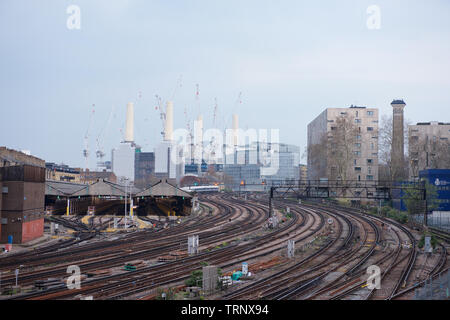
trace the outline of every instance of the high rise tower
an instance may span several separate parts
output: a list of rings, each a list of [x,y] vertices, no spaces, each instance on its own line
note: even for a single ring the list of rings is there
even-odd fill
[[[404,108],[406,105],[403,100],[394,100],[391,104],[393,109],[392,136],[391,163],[392,176],[394,180],[396,180],[404,178],[404,117]]]

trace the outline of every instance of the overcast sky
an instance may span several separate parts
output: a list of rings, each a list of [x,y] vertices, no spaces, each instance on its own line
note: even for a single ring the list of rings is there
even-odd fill
[[[215,0],[155,1],[143,0],[115,1],[99,0],[0,0],[0,146],[30,150],[32,154],[48,161],[83,167],[82,149],[92,104],[96,106],[90,135],[91,168],[95,168],[96,137],[103,131],[105,137],[101,143],[109,158],[111,149],[119,144],[125,120],[125,110],[127,101],[135,101],[136,123],[135,141],[150,152],[161,139],[161,121],[155,107],[155,94],[169,100],[181,74],[181,86],[174,96],[175,128],[186,126],[185,108],[190,121],[202,112],[206,128],[212,125],[215,97],[218,102],[218,129],[231,126],[231,113],[239,113],[241,128],[279,128],[282,142],[299,145],[303,150],[306,146],[307,125],[326,107],[346,107],[352,104],[379,108],[381,115],[391,113],[390,101],[401,98],[406,102],[405,116],[413,122],[436,120],[450,122],[450,0],[413,1],[387,0],[283,1]],[[73,4],[79,6],[81,13],[81,29],[67,29],[67,7]],[[377,5],[381,12],[380,29],[369,29],[367,7]],[[115,116],[108,128],[107,119],[114,106]],[[200,87],[198,104],[196,100],[196,83]],[[242,91],[242,104],[235,103]]]

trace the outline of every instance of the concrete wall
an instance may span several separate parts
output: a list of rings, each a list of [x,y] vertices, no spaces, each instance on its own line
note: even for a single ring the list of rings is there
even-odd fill
[[[307,149],[308,155],[307,159],[308,173],[308,180],[316,180],[327,177],[327,160],[326,153],[324,152],[317,153],[323,141],[323,137],[326,135],[327,129],[327,110],[325,110],[311,122],[307,125]]]

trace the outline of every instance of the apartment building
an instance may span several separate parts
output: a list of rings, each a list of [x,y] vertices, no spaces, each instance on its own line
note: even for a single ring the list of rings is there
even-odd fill
[[[434,121],[430,122],[417,123],[416,125],[408,125],[409,143],[409,147],[408,151],[410,160],[410,168],[409,173],[410,179],[418,179],[420,171],[430,169],[450,169],[450,123],[446,123]]]
[[[349,108],[327,108],[308,125],[308,145],[307,149],[308,155],[308,180],[378,180],[378,140],[379,114],[378,109],[351,105]]]

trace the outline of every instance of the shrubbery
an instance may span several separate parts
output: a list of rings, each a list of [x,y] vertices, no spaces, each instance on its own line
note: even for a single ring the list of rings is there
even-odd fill
[[[388,206],[384,206],[382,207],[381,208],[381,212],[382,216],[385,216],[403,224],[407,222],[408,220],[408,214],[405,212],[400,211],[392,208]],[[371,207],[368,211],[369,214],[373,214],[374,215],[378,214],[378,208],[376,207]]]
[[[403,224],[407,222],[408,220],[408,214],[395,209],[390,208],[387,212],[386,216],[389,218],[393,219]]]
[[[425,243],[425,236],[430,236],[431,238],[431,245],[433,249],[437,246],[438,242],[438,241],[434,235],[428,234],[423,234],[421,238],[418,243],[418,247],[421,248],[423,248]]]
[[[201,270],[196,270],[194,271],[193,271],[190,277],[185,282],[185,283],[187,287],[198,286],[200,285],[201,286],[203,274]]]

